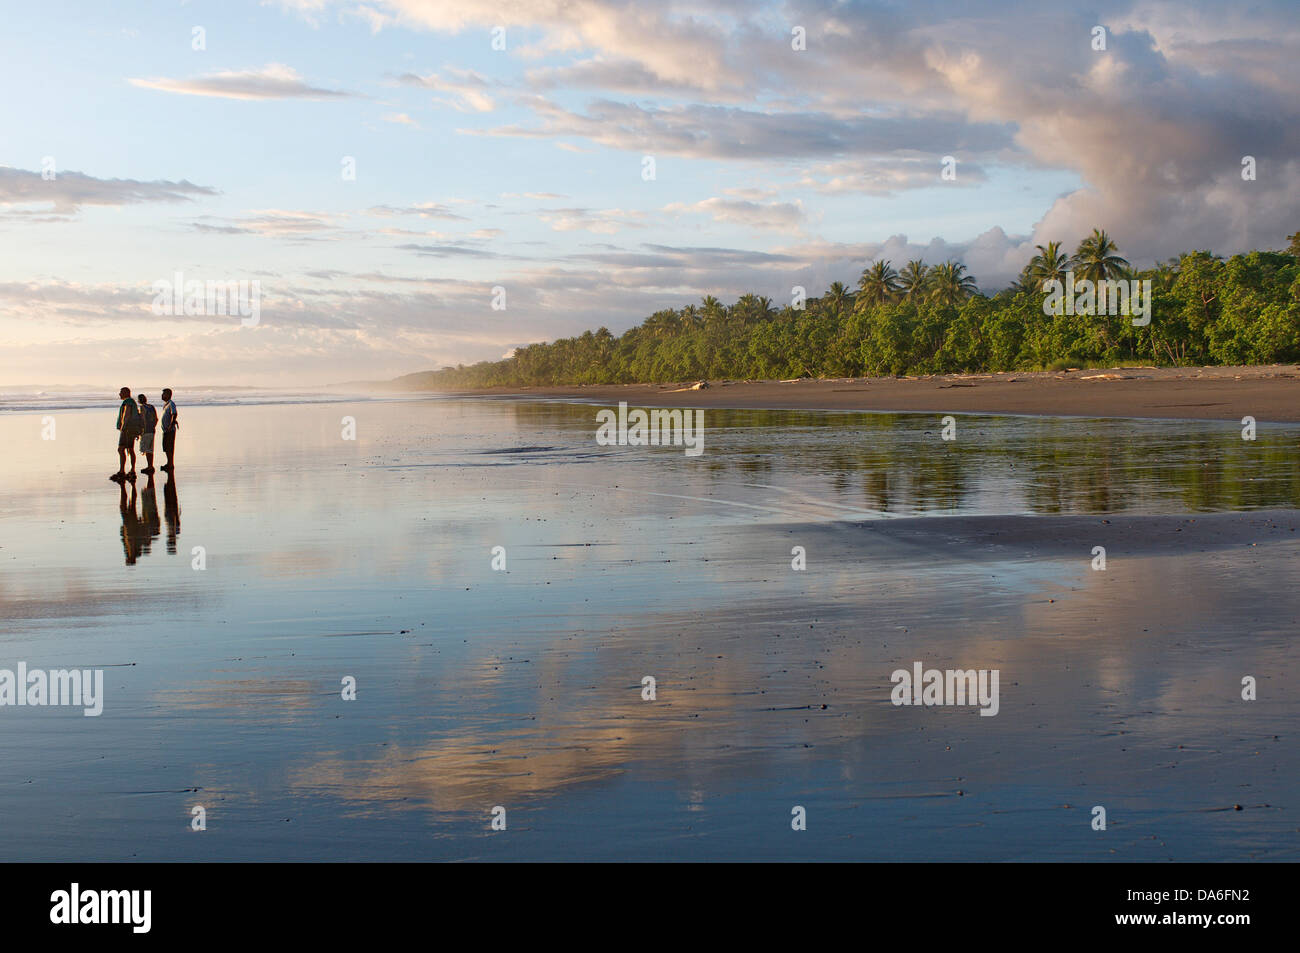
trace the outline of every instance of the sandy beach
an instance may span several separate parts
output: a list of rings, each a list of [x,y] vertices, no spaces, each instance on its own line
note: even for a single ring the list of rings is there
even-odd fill
[[[694,382],[667,384],[597,385],[571,387],[502,388],[453,392],[461,395],[541,398],[613,403],[624,400],[635,406],[895,411],[908,412],[1008,414],[1165,419],[1238,420],[1250,415],[1260,422],[1300,422],[1300,368],[1294,364],[1264,367],[1153,368],[1131,367],[1053,372],[1023,372],[895,378],[777,381],[718,381],[701,390],[689,389]]]
[[[987,417],[945,445],[927,415],[719,409],[710,416],[705,454],[595,444],[594,407],[575,403],[432,399],[189,408],[178,474],[124,492],[108,481],[112,412],[57,411],[58,441],[40,440],[41,414],[0,414],[0,434],[15,447],[0,508],[0,589],[5,605],[4,665],[103,669],[103,712],[8,707],[0,746],[6,860],[595,860],[1295,860],[1300,850],[1292,793],[1299,778],[1300,679],[1293,646],[1300,610],[1300,428],[1283,424],[1246,443],[1235,423]],[[894,706],[891,673],[916,665],[1001,672],[999,709]],[[508,810],[508,832],[490,830],[492,807]],[[1096,805],[1109,811],[1107,833],[1089,827]],[[207,833],[190,830],[193,807],[206,808]],[[1241,699],[1242,677],[1258,679],[1258,700]],[[791,832],[793,807],[807,810],[807,831]],[[343,418],[355,420],[356,440],[340,439]],[[356,700],[340,697],[345,677],[356,679]]]

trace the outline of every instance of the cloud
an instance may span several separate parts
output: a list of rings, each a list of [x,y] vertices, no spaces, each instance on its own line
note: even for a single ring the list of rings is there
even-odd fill
[[[858,193],[872,195],[892,195],[906,190],[935,187],[970,187],[989,181],[984,166],[954,155],[956,176],[952,181],[941,180],[941,156],[932,153],[913,155],[899,153],[884,157],[854,158],[814,164],[804,167],[794,185],[830,195]]]
[[[747,187],[730,187],[722,190],[724,194],[733,198],[751,201],[762,201],[776,197],[780,193],[774,188],[749,186]]]
[[[926,61],[949,85],[965,113],[975,119],[1016,123],[1016,144],[1040,166],[1075,170],[1085,185],[1055,201],[1035,228],[1034,241],[1060,240],[1070,247],[1097,225],[1109,229],[1131,260],[1148,261],[1195,247],[1227,252],[1276,246],[1293,223],[1292,211],[1300,197],[1300,114],[1295,97],[1257,79],[1252,69],[1230,68],[1225,60],[1209,55],[1206,45],[1182,38],[1177,22],[1160,13],[1138,14],[1146,26],[1110,27],[1106,52],[1093,51],[1081,38],[1091,34],[1093,14],[1072,12],[1055,20],[1054,29],[1074,41],[1018,55],[1012,45],[1029,30],[1047,28],[1046,15],[1027,16],[1002,36],[987,28],[965,29],[959,42],[948,35],[927,50]],[[1278,48],[1267,8],[1246,13],[1229,5],[1215,15],[1215,23],[1251,24],[1260,55]],[[1242,181],[1240,159],[1253,154],[1263,171],[1255,182]],[[1282,43],[1294,52],[1295,28],[1283,28]]]
[[[405,207],[397,207],[385,205],[374,206],[366,210],[366,214],[373,217],[417,216],[423,218],[430,218],[446,220],[468,220],[467,217],[453,212],[444,204],[427,202]]]
[[[434,101],[442,103],[462,112],[490,112],[496,108],[495,102],[488,92],[490,85],[482,76],[472,71],[449,67],[444,71],[452,78],[444,78],[435,73],[423,76],[407,73],[398,78],[403,85],[414,86],[450,94],[450,98],[434,97]]]
[[[800,202],[766,203],[743,199],[728,199],[713,197],[694,203],[672,203],[664,207],[664,211],[679,214],[705,214],[718,223],[735,224],[753,228],[790,230],[798,228],[805,218],[805,212]]]
[[[152,298],[149,286],[132,286],[117,284],[90,284],[64,281],[0,282],[0,311],[8,317],[45,322],[44,326],[61,323],[73,326],[86,323],[101,324],[134,318],[150,317]]]
[[[603,242],[545,260],[515,259],[508,270],[498,264],[508,258],[462,241],[403,244],[399,250],[456,263],[452,278],[316,267],[301,276],[269,275],[261,283],[261,326],[240,332],[227,317],[156,317],[151,313],[152,279],[173,277],[167,273],[117,285],[87,285],[64,281],[0,283],[0,331],[7,320],[26,327],[39,323],[43,343],[31,352],[6,348],[34,381],[120,363],[123,374],[147,380],[146,365],[161,341],[179,376],[236,382],[293,379],[316,382],[384,377],[449,363],[490,359],[521,343],[575,334],[603,325],[619,333],[658,309],[696,303],[707,294],[729,301],[748,291],[769,295],[779,307],[789,302],[793,285],[819,295],[833,279],[850,283],[877,256],[892,258],[896,265],[914,256],[932,263],[963,255],[985,287],[989,284],[981,268],[1017,250],[1021,241],[993,230],[971,242],[915,244],[900,234],[878,243],[798,242],[773,250],[650,242],[625,246]],[[508,289],[511,321],[489,320],[494,285]],[[459,269],[477,261],[495,262],[491,280],[464,277]],[[186,279],[235,279],[255,276],[185,270]],[[133,353],[127,341],[147,338],[151,344]],[[65,360],[60,371],[51,355],[58,353]]]
[[[390,123],[407,125],[413,127],[418,128],[419,124],[406,113],[398,113],[394,114],[389,114],[381,117],[381,121]]]
[[[601,210],[575,207],[539,210],[536,214],[537,218],[550,225],[553,230],[562,232],[582,230],[605,234],[614,234],[624,229],[645,227],[645,213],[633,210],[615,209]]]
[[[689,76],[670,82],[659,76],[645,65],[630,60],[597,57],[562,67],[552,67],[530,70],[526,75],[529,88],[536,90],[575,88],[598,89],[605,93],[617,92],[629,95],[644,95],[659,98],[675,95],[686,95],[699,91],[699,85]]]
[[[698,89],[718,89],[738,86],[743,74],[727,57],[727,17],[719,17],[707,4],[693,5],[685,16],[675,4],[643,4],[632,0],[560,2],[553,0],[517,0],[505,6],[497,0],[380,0],[373,5],[382,6],[399,25],[456,33],[472,28],[506,27],[507,48],[538,55],[563,50],[594,49],[639,68],[659,82]],[[520,37],[532,30],[540,30],[545,35],[535,49],[518,46]],[[719,6],[737,11],[743,8],[729,2]],[[785,39],[779,36],[775,42],[785,45]]]
[[[607,147],[653,155],[754,161],[841,156],[855,152],[888,153],[901,150],[929,152],[936,156],[958,153],[987,153],[1011,147],[1015,128],[1009,122],[971,123],[950,115],[917,116],[909,115],[840,117],[823,112],[765,112],[752,109],[695,104],[665,107],[602,100],[592,103],[585,114],[571,111],[541,96],[523,99],[540,121],[534,125],[511,125],[479,130],[461,130],[468,134],[549,139],[568,137],[583,138]]]
[[[248,217],[232,219],[217,219],[209,215],[191,224],[196,231],[217,234],[253,234],[277,237],[298,237],[306,234],[328,232],[338,228],[337,216],[325,213],[293,210],[267,209],[251,211]]]
[[[996,165],[1058,170],[1075,174],[1082,185],[1046,210],[1032,237],[1073,243],[1098,224],[1120,236],[1122,248],[1138,260],[1160,258],[1191,245],[1228,252],[1277,245],[1294,226],[1300,149],[1299,31],[1289,2],[1227,2],[1200,5],[1162,0],[1103,0],[1096,9],[1051,9],[1014,2],[980,2],[955,12],[930,4],[888,6],[795,0],[783,6],[722,0],[646,5],[624,0],[523,0],[506,10],[493,0],[383,0],[379,5],[402,27],[450,32],[507,25],[516,52],[571,59],[527,74],[535,90],[592,89],[601,97],[579,109],[536,94],[518,101],[535,119],[467,133],[548,139],[561,148],[580,149],[579,141],[642,154],[765,162],[810,160],[797,183],[822,194],[895,194],[930,182],[932,163],[945,154],[960,159],[958,186],[985,184]],[[1262,175],[1243,189],[1238,165],[1243,155],[1256,156]],[[807,50],[790,49],[790,23],[807,27]],[[1107,50],[1092,50],[1092,26],[1107,25]],[[618,101],[619,95],[662,102]]]
[[[47,180],[38,172],[0,166],[0,206],[40,205],[48,210],[39,215],[53,215],[46,221],[63,220],[73,215],[84,206],[122,206],[149,203],[177,203],[191,201],[198,197],[211,197],[219,194],[218,190],[184,181],[143,181],[131,179],[100,179],[77,172],[55,172],[55,178]],[[32,214],[18,211],[14,215]]]
[[[179,94],[242,100],[267,100],[290,99],[327,100],[346,98],[355,95],[348,92],[311,86],[293,69],[282,64],[272,63],[259,70],[219,72],[188,80],[165,78],[132,78],[127,81],[138,87]]]
[[[387,227],[374,230],[378,234],[393,237],[431,238],[438,240],[446,240],[453,237],[449,234],[434,230],[424,230]]]
[[[427,178],[386,180],[369,209],[354,215],[262,209],[228,217],[199,216],[192,228],[208,235],[269,235],[290,242],[350,240],[311,258],[312,272],[267,293],[264,319],[284,322],[268,337],[295,368],[310,366],[312,348],[331,347],[383,367],[403,341],[406,367],[496,356],[512,345],[603,325],[619,331],[661,307],[755,291],[784,304],[794,284],[819,294],[834,279],[850,283],[874,259],[963,260],[985,290],[997,290],[1018,273],[1038,243],[1056,239],[1071,247],[1094,226],[1105,227],[1137,265],[1198,246],[1222,253],[1283,244],[1300,205],[1300,28],[1292,2],[1103,0],[1087,8],[1008,2],[865,4],[823,0],[747,3],[736,0],[517,0],[284,0],[315,21],[358,16],[372,28],[462,33],[465,50],[485,51],[489,27],[505,26],[508,48],[479,73],[451,66],[401,79],[489,128],[463,130],[515,152],[525,173],[496,209],[481,188],[474,204],[419,202]],[[83,206],[190,201],[217,193],[186,182],[99,180],[68,172],[47,183],[35,173],[0,169],[0,213],[10,222],[63,221]],[[316,87],[285,66],[183,79],[132,80],[139,87],[246,99],[343,97],[349,93]],[[107,328],[139,312],[134,289],[19,284],[4,298],[42,315],[46,295],[65,318]],[[492,283],[510,288],[510,322],[484,323]],[[906,196],[891,205],[926,230],[912,239],[881,212],[880,196]],[[197,356],[218,341],[240,354],[252,339],[222,330],[212,341],[186,344]],[[536,259],[496,252],[502,220]],[[658,181],[647,187],[635,173],[642,154],[660,156]],[[957,182],[939,184],[939,162],[945,154],[959,159]],[[790,25],[807,27],[807,50],[790,49]],[[1107,26],[1107,50],[1091,49],[1091,28]],[[1245,154],[1259,162],[1255,181],[1240,178]],[[464,221],[465,236],[421,229]],[[718,225],[745,234],[733,246],[716,236]],[[1053,196],[1024,202],[1049,175]],[[572,151],[542,174],[550,148]],[[930,187],[961,189],[950,198],[919,192]],[[383,274],[407,263],[420,275]],[[230,243],[233,248],[263,251],[266,243]],[[409,48],[444,48],[417,36]],[[466,275],[501,271],[486,283]]]
[[[404,244],[396,246],[400,250],[412,251],[422,256],[441,258],[496,258],[500,256],[495,253],[460,242],[445,242],[434,244]]]

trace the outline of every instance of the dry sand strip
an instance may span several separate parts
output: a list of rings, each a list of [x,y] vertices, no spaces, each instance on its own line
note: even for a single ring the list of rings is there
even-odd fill
[[[1248,415],[1260,422],[1300,422],[1300,367],[1293,364],[1262,367],[1146,368],[930,376],[913,378],[806,379],[788,382],[711,382],[707,389],[688,390],[690,383],[480,389],[439,393],[506,398],[563,399],[610,405],[626,400],[631,406],[967,413],[1240,421]]]

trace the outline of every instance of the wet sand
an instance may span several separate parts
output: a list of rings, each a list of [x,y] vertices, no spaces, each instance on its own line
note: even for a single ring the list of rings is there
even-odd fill
[[[188,408],[181,469],[135,499],[105,480],[113,443],[109,413],[58,415],[58,442],[40,441],[40,416],[0,418],[0,435],[15,447],[0,508],[0,593],[6,611],[0,665],[104,667],[104,714],[33,708],[0,710],[0,811],[7,819],[4,860],[1294,860],[1299,857],[1300,541],[1300,428],[1282,426],[1247,444],[1233,424],[988,418],[945,446],[926,417],[718,410],[704,452],[595,446],[592,408],[564,403],[428,401],[314,406]],[[927,667],[999,670],[1000,711],[891,705],[891,673],[919,661]],[[190,830],[193,805],[207,808],[208,831]],[[490,830],[494,805],[507,807],[508,830]],[[791,830],[792,807],[807,808],[808,830]],[[1241,700],[1244,675],[1258,679],[1258,700]],[[341,700],[342,677],[357,678],[357,700]],[[357,440],[340,440],[342,416],[355,419]],[[1090,828],[1095,805],[1109,814],[1105,833]],[[658,680],[655,700],[642,699],[644,676]],[[193,570],[193,546],[205,547],[206,569]],[[1093,569],[1094,547],[1106,547],[1106,570]],[[496,545],[509,555],[503,571],[491,568]],[[804,549],[807,569],[792,569],[793,547]]]
[[[680,390],[694,383],[505,388],[450,392],[464,395],[578,400],[600,403],[626,401],[633,406],[897,411],[902,412],[968,413],[1169,419],[1239,420],[1250,415],[1260,422],[1300,422],[1300,366],[1281,365],[1265,367],[1147,368],[1131,367],[1060,372],[941,375],[910,378],[865,378],[780,382],[720,381],[703,390]]]

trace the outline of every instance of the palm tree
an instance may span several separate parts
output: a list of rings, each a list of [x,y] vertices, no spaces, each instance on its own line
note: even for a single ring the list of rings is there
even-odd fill
[[[742,327],[757,319],[759,307],[757,294],[750,292],[739,297],[731,310],[732,315]]]
[[[670,310],[663,310],[653,314],[643,322],[643,328],[650,337],[660,339],[671,336],[674,331],[674,325],[676,317],[676,313]]]
[[[712,329],[725,324],[727,315],[726,310],[718,298],[712,295],[707,295],[702,298],[701,309],[704,325]]]
[[[1059,281],[1064,289],[1066,273],[1071,265],[1069,258],[1061,251],[1061,242],[1048,242],[1046,246],[1037,244],[1038,254],[1032,258],[1026,270],[1027,276],[1038,291],[1043,291],[1046,283],[1054,280]]]
[[[877,260],[872,267],[863,271],[858,284],[859,293],[857,301],[858,305],[882,305],[890,300],[899,289],[899,276],[889,261]]]
[[[1129,262],[1117,254],[1117,246],[1103,230],[1094,229],[1092,235],[1082,241],[1070,263],[1079,278],[1096,281],[1119,277],[1128,266]]]
[[[920,260],[913,260],[908,262],[899,275],[899,289],[905,298],[910,299],[920,297],[923,293],[929,277],[930,269]]]
[[[956,307],[978,291],[975,279],[965,273],[965,265],[950,260],[931,269],[927,298],[930,303],[948,307]]]
[[[1033,277],[1030,265],[1026,265],[1020,274],[1010,285],[1008,289],[1012,295],[1024,294],[1030,294],[1041,291],[1041,286]]]
[[[842,313],[850,298],[850,294],[847,287],[841,282],[835,281],[830,286],[823,299],[829,313],[839,317]]]
[[[1153,287],[1163,292],[1170,291],[1177,279],[1181,263],[1181,258],[1173,257],[1162,263],[1157,263],[1152,272]]]

